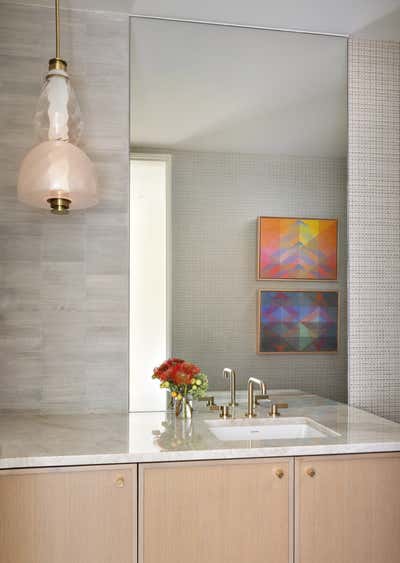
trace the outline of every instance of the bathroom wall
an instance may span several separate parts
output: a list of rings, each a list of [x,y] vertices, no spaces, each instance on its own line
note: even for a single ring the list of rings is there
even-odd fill
[[[129,179],[128,160],[128,18],[124,15],[87,12],[63,12],[63,54],[67,58],[86,123],[84,145],[98,170],[101,203],[96,209],[65,217],[56,217],[24,207],[16,201],[16,181],[19,162],[34,141],[31,122],[47,60],[53,55],[53,11],[45,8],[23,6],[1,1],[0,6],[0,344],[0,410],[31,409],[51,412],[119,410],[127,408],[128,392],[128,305],[127,206]],[[349,277],[349,399],[352,404],[400,421],[399,287],[400,283],[399,141],[400,137],[400,48],[398,43],[386,42],[352,41],[350,47],[349,255]],[[311,389],[323,382],[320,393],[339,396],[337,376],[324,378],[326,357],[317,356],[311,373],[304,357],[296,372],[285,368],[285,357],[274,369],[269,358],[265,363],[271,381],[281,377],[271,372],[278,370],[288,374],[287,384]],[[237,164],[226,167],[222,161],[218,164],[222,188],[237,172]],[[338,366],[329,366],[344,376],[344,358],[337,356]],[[245,306],[255,307],[253,277],[252,287]],[[234,347],[228,337],[231,364],[234,360]],[[253,162],[253,175],[256,179],[261,165]],[[246,264],[252,272],[254,256],[249,256]],[[224,276],[224,287],[237,282]],[[249,225],[243,242],[251,238]],[[248,346],[255,346],[250,332]],[[227,195],[217,199],[230,203]],[[183,170],[192,164],[182,163]]]
[[[53,10],[2,3],[0,7],[0,271],[0,410],[31,409],[52,412],[126,410],[128,401],[128,193],[129,188],[128,133],[129,99],[128,95],[129,19],[123,15],[62,11],[62,54],[67,60],[85,122],[83,146],[95,163],[99,181],[100,203],[95,209],[62,217],[30,209],[16,200],[17,172],[21,159],[34,142],[32,119],[48,59],[54,55]]]
[[[199,152],[173,152],[173,175],[173,350],[175,354],[195,361],[210,376],[212,389],[226,389],[226,382],[222,377],[223,367],[234,367],[237,371],[239,387],[244,389],[248,376],[262,377],[272,388],[298,388],[342,401],[347,397],[346,275],[347,261],[346,192],[347,173],[345,160]],[[341,289],[340,349],[338,354],[320,354],[260,356],[256,354],[256,300],[258,288]],[[293,282],[256,282],[257,219],[259,215],[293,216],[339,218],[340,233],[339,264],[339,283]]]
[[[349,59],[349,188],[348,192],[349,240],[349,400],[350,404],[400,422],[400,161],[400,44],[396,42],[354,40],[350,42]]]

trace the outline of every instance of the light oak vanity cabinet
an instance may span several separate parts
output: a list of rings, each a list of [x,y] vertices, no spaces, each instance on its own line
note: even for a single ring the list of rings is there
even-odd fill
[[[230,461],[163,464],[152,464],[141,466],[139,476],[139,563],[242,563],[246,561],[253,563],[400,563],[400,454],[364,454],[363,455],[317,456],[308,458]]]
[[[0,563],[137,563],[339,563],[400,563],[400,453],[282,458],[138,464],[138,473],[135,465],[0,471]]]
[[[305,458],[296,459],[295,494],[296,515],[295,534],[295,563],[400,563],[400,454],[363,454],[356,456],[348,455]]]
[[[139,483],[140,492],[139,507],[139,563],[242,563],[246,561],[253,563],[288,563],[291,549],[291,516],[292,460],[287,459],[219,461],[151,464],[140,466]]]
[[[126,466],[107,466],[54,469],[0,471],[0,563],[133,563],[136,559],[136,465]]]

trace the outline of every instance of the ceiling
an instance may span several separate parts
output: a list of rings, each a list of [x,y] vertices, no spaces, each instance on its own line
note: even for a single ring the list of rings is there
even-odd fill
[[[187,150],[237,153],[339,158],[347,156],[347,41],[343,38],[294,33],[289,33],[132,18],[132,76],[131,145],[137,149]]]
[[[400,39],[400,31],[398,26],[393,25],[393,18],[389,15],[400,9],[400,0],[278,0],[248,0],[239,2],[238,0],[72,0],[61,0],[61,6],[77,9],[145,14],[167,17],[183,18],[230,22],[271,27],[297,29],[344,34],[355,34],[367,28],[367,32],[372,34],[373,38]],[[48,6],[53,6],[53,0],[13,0],[13,3]],[[11,0],[0,0],[5,3]]]

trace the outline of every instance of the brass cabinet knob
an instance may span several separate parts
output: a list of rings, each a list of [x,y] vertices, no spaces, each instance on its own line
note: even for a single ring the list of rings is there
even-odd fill
[[[306,475],[307,475],[312,478],[316,475],[316,472],[314,468],[311,467],[306,469]]]
[[[115,481],[115,485],[120,488],[123,488],[125,485],[125,481],[124,477],[120,476]]]
[[[275,470],[275,475],[280,479],[282,479],[284,476],[284,471],[280,468],[279,468]]]

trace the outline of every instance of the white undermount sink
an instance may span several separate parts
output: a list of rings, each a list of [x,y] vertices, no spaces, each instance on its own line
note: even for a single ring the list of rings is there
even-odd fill
[[[273,418],[218,420],[211,420],[205,421],[216,438],[222,441],[289,440],[295,440],[318,439],[341,436],[341,435],[309,418],[301,417],[292,417],[288,418]]]

